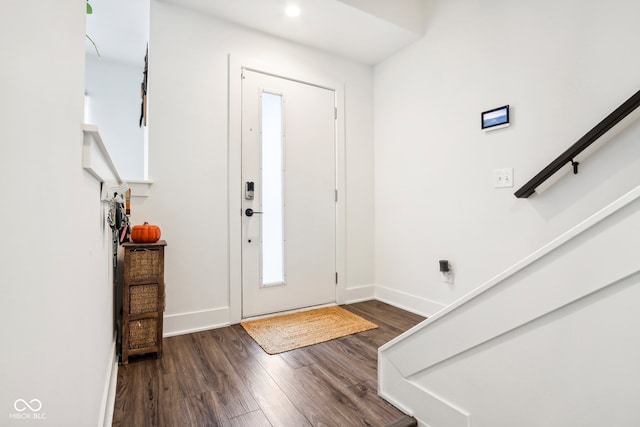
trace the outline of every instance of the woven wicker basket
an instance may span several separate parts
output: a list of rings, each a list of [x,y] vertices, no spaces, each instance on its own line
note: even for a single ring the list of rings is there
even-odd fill
[[[151,312],[155,312],[159,310],[159,303],[158,284],[145,284],[141,285],[130,286],[130,295],[129,314],[138,314]]]
[[[143,319],[129,322],[129,348],[130,350],[156,346],[157,342],[157,336],[158,332],[157,327],[157,319],[153,318]]]
[[[128,273],[131,280],[157,280],[160,274],[161,265],[160,262],[160,254],[159,250],[136,250],[131,252],[130,257],[130,264]]]

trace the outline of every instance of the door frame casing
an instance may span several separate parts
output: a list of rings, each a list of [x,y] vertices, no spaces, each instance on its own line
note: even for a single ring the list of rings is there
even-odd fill
[[[229,260],[229,320],[231,324],[239,323],[242,319],[242,173],[241,169],[242,117],[242,68],[278,77],[325,88],[335,91],[337,112],[336,125],[336,183],[338,194],[336,205],[336,268],[338,275],[336,290],[336,304],[345,303],[346,275],[346,169],[344,95],[344,85],[304,70],[296,70],[233,55],[228,55],[228,120],[227,124],[228,180],[228,238]]]

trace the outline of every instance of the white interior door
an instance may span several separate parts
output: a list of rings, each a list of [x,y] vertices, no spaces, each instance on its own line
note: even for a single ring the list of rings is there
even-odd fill
[[[335,92],[328,89],[244,69],[243,73],[242,92],[242,182],[242,317],[246,317],[335,302],[336,296],[336,145]]]

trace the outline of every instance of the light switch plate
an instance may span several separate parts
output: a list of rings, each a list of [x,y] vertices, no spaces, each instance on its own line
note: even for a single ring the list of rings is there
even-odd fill
[[[503,168],[494,170],[493,177],[494,188],[506,188],[514,186],[513,181],[513,168]]]

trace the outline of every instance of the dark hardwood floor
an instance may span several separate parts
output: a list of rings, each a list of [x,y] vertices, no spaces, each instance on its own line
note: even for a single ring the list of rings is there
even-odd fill
[[[377,395],[377,348],[421,321],[422,317],[377,301],[368,301],[343,307],[379,325],[376,329],[276,355],[268,355],[237,325],[164,339],[163,359],[152,357],[131,358],[129,364],[119,367],[113,426],[131,427],[154,426],[218,426],[251,427],[274,426],[292,427],[305,426],[386,426],[401,417],[402,413]]]

